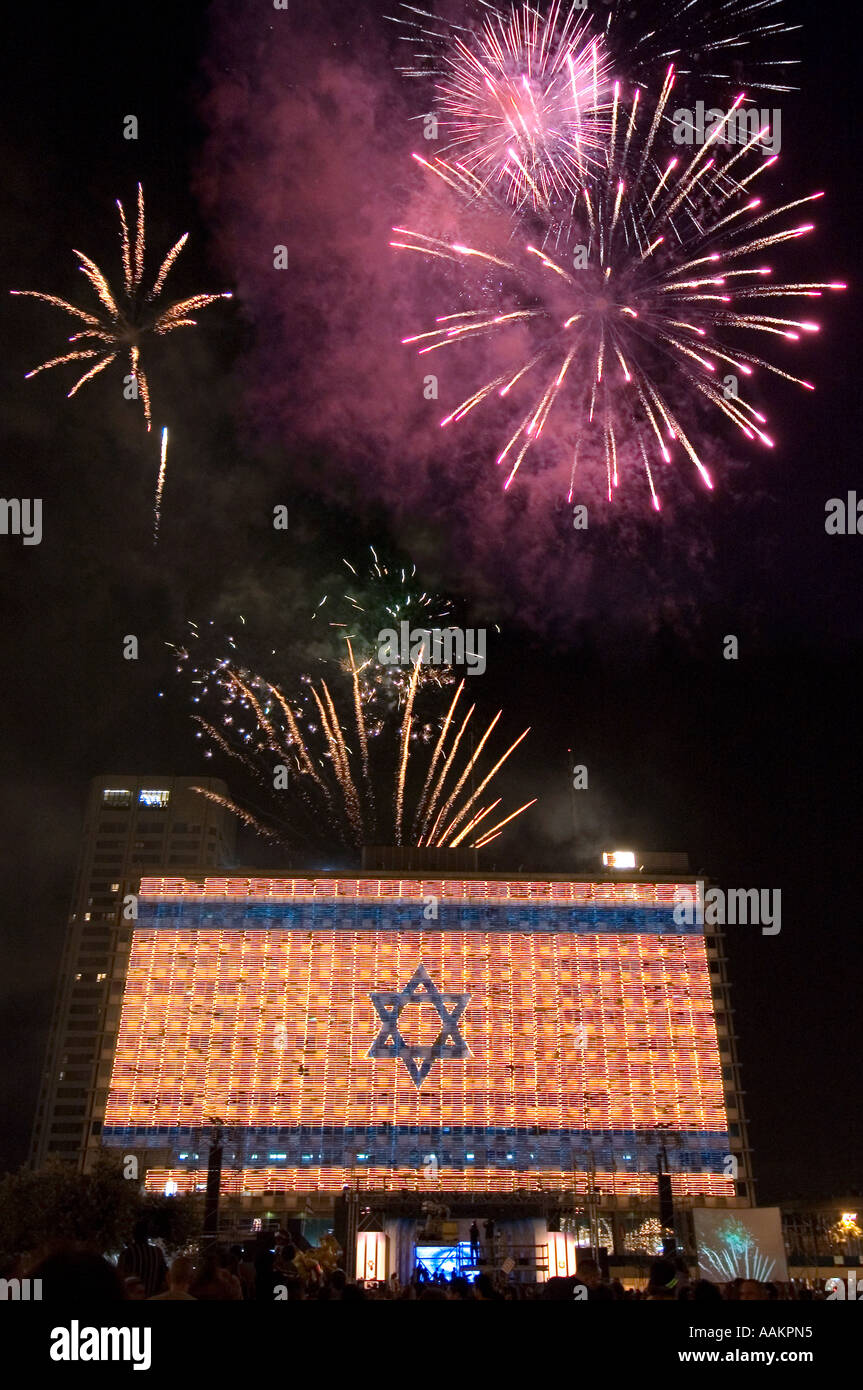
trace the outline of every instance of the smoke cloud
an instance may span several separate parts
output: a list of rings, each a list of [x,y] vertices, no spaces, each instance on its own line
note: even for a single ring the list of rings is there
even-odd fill
[[[501,620],[515,620],[567,643],[584,621],[625,611],[652,621],[689,621],[682,595],[710,557],[710,545],[696,520],[679,527],[673,517],[706,506],[703,490],[664,480],[663,516],[656,517],[641,479],[621,488],[611,509],[604,499],[605,462],[594,449],[582,457],[578,501],[589,503],[589,530],[575,530],[567,495],[572,457],[564,445],[530,454],[509,493],[494,461],[508,435],[496,402],[445,430],[438,423],[499,362],[497,345],[418,356],[400,340],[427,328],[435,313],[454,309],[452,267],[430,270],[424,258],[390,248],[393,226],[417,225],[438,235],[457,235],[456,208],[410,156],[436,152],[422,133],[431,90],[396,75],[383,21],[370,28],[357,16],[333,23],[319,16],[252,13],[216,4],[203,114],[209,131],[196,184],[225,269],[236,284],[238,304],[255,331],[243,370],[247,421],[271,455],[280,449],[295,480],[367,519],[383,512],[400,545],[448,587],[463,591]],[[424,377],[438,376],[439,399],[424,399]],[[287,248],[287,269],[274,269],[279,246]]]

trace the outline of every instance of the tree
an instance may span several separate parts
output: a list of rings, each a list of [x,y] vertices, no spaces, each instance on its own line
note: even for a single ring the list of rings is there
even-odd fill
[[[201,1223],[195,1198],[165,1198],[143,1193],[138,1183],[123,1177],[122,1159],[102,1151],[89,1174],[81,1174],[64,1161],[50,1158],[38,1172],[24,1168],[0,1179],[0,1250],[4,1261],[25,1252],[36,1254],[52,1247],[73,1244],[103,1254],[116,1252],[131,1238],[135,1222],[142,1218],[152,1222],[151,1235],[162,1236],[168,1248],[181,1248],[193,1240]]]

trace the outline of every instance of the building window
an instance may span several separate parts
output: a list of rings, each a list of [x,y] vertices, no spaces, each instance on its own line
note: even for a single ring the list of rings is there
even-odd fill
[[[102,804],[121,807],[129,807],[131,804],[131,792],[127,789],[104,789],[102,793]]]
[[[165,789],[142,789],[138,793],[138,804],[147,807],[155,809],[163,809],[167,808],[170,798],[170,791]]]

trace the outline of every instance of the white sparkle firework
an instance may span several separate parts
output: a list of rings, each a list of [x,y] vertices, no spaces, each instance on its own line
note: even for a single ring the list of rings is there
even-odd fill
[[[657,89],[670,62],[685,77],[747,85],[751,90],[782,92],[795,90],[787,78],[800,61],[791,55],[793,36],[803,27],[785,19],[786,0],[637,0],[593,0],[588,8],[573,3],[565,18],[563,0],[556,0],[545,19],[529,0],[498,6],[486,0],[467,0],[462,21],[444,19],[421,5],[405,1],[389,19],[398,26],[398,68],[404,77],[447,83],[452,74],[454,45],[481,53],[484,32],[530,32],[532,27],[548,29],[552,14],[558,27],[569,25],[583,37],[601,38],[615,77],[624,77]]]
[[[545,18],[529,5],[514,8],[506,15],[491,11],[470,34],[454,33],[437,84],[437,105],[443,129],[443,155],[517,206],[544,208],[577,189],[604,151],[603,111],[608,106],[609,90],[602,39],[590,35],[588,23],[574,7],[562,18],[560,0],[555,0]]]

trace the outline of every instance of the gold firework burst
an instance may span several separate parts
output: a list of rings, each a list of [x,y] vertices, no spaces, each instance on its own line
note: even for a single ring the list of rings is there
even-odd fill
[[[178,328],[195,326],[197,320],[190,315],[217,300],[232,297],[230,292],[198,294],[163,306],[162,297],[167,277],[188,238],[187,232],[173,245],[165,257],[150,290],[144,288],[145,232],[144,196],[140,183],[137,190],[137,216],[134,239],[131,238],[123,204],[117,199],[120,220],[123,273],[123,293],[115,293],[105,275],[92,259],[73,248],[81,270],[96,293],[98,305],[85,310],[55,295],[31,290],[10,292],[44,301],[62,310],[85,326],[68,338],[73,350],[45,361],[26,374],[28,379],[45,370],[74,361],[87,361],[91,363],[68,392],[69,399],[87,382],[121,356],[127,356],[145,416],[147,431],[151,428],[150,394],[146,373],[141,362],[141,342],[151,336],[164,336]]]

